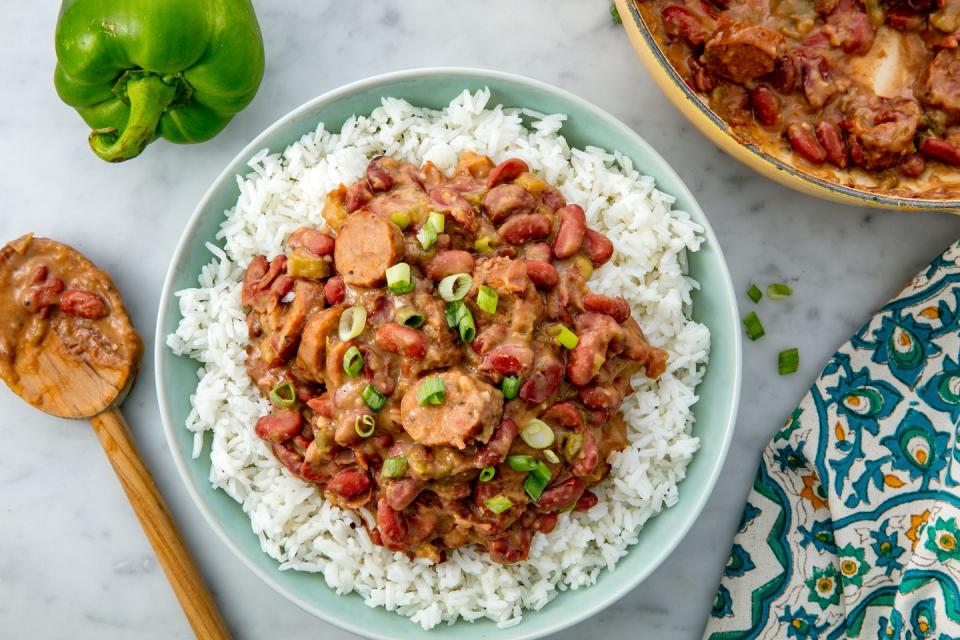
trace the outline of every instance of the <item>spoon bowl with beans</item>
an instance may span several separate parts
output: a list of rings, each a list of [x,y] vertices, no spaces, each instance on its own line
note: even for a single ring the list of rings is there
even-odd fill
[[[230,638],[229,632],[161,496],[134,443],[119,406],[126,397],[139,370],[144,345],[131,323],[120,295],[109,276],[68,245],[28,234],[0,248],[0,376],[12,391],[37,409],[58,417],[89,420],[119,479],[198,638]]]

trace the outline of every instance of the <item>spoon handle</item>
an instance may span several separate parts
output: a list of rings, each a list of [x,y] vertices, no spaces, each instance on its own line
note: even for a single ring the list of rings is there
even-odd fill
[[[131,437],[128,426],[119,410],[112,409],[93,417],[90,421],[113,467],[170,583],[197,638],[220,640],[229,640],[231,636],[222,617],[165,504]]]

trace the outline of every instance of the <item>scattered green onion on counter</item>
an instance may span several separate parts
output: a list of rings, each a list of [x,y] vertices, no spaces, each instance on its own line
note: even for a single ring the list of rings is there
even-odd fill
[[[477,298],[477,306],[483,311],[488,314],[495,314],[498,304],[498,293],[492,288],[482,284],[479,288]]]
[[[799,352],[797,348],[793,348],[782,351],[778,355],[778,367],[780,375],[784,375],[791,374],[797,371],[799,366]]]
[[[408,293],[414,290],[414,285],[409,264],[404,262],[400,262],[388,268],[385,273],[386,275],[388,289],[394,294],[401,295]]]
[[[296,403],[296,393],[291,381],[285,381],[278,384],[270,391],[269,396],[272,403],[277,406],[283,408],[292,408]]]
[[[443,403],[445,399],[445,385],[442,378],[438,376],[434,376],[424,380],[424,382],[418,390],[418,402],[421,407],[427,404],[435,405],[439,405]]]
[[[381,411],[386,402],[386,397],[370,384],[368,384],[364,389],[362,393],[362,399],[369,408],[375,412]]]
[[[479,482],[484,483],[491,481],[495,476],[496,472],[496,468],[492,466],[487,466],[489,467],[484,467],[479,475]]]
[[[445,226],[445,217],[443,213],[434,211],[429,213],[427,223],[429,225],[439,234],[444,232]]]
[[[362,306],[357,305],[344,310],[340,317],[338,335],[341,341],[346,341],[351,340],[357,337],[362,333],[365,326],[367,315],[366,309]]]
[[[565,326],[561,324],[559,331],[555,337],[555,341],[566,349],[571,350],[575,348],[579,343],[579,337]]]
[[[615,4],[611,2],[610,9],[610,14],[613,21],[617,24],[622,24],[622,20],[618,10]]]
[[[412,307],[403,307],[396,312],[396,320],[401,324],[415,328],[422,326],[425,320],[424,315]]]
[[[752,312],[742,319],[746,329],[748,338],[753,341],[758,339],[765,335],[764,329],[756,313],[757,312]]]
[[[351,346],[343,356],[343,368],[345,372],[349,377],[354,378],[360,373],[364,365],[364,360],[362,355],[356,346]]]
[[[407,459],[403,456],[395,456],[386,459],[383,465],[381,475],[387,478],[397,478],[401,477],[406,473],[407,465]]]
[[[533,419],[524,426],[520,433],[522,440],[529,446],[536,449],[544,449],[550,446],[554,441],[555,436],[553,431],[544,421],[537,419]]]
[[[512,501],[509,498],[502,494],[497,495],[484,501],[485,506],[492,512],[496,514],[500,514],[510,509],[513,505]]]
[[[790,296],[793,292],[792,288],[783,283],[773,283],[768,285],[767,292],[768,297],[773,300],[780,300]]]
[[[440,281],[437,288],[438,293],[444,301],[451,302],[461,300],[465,297],[470,290],[473,284],[473,279],[469,274],[463,273],[459,273],[447,276]]]
[[[407,228],[410,224],[412,220],[408,212],[396,211],[390,214],[391,221],[403,230]]]
[[[511,400],[517,397],[518,395],[520,384],[520,380],[518,376],[506,376],[501,383],[501,390],[504,396],[505,400]]]
[[[374,433],[376,425],[374,417],[370,415],[365,415],[361,416],[356,416],[354,427],[356,434],[363,438],[368,438]]]
[[[759,287],[755,284],[751,284],[751,285],[747,292],[748,297],[755,303],[757,303],[763,298],[763,294]]]

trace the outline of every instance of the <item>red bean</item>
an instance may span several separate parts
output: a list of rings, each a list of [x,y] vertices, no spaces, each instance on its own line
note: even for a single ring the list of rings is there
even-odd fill
[[[528,346],[513,344],[504,344],[493,348],[484,355],[481,368],[485,370],[491,370],[505,376],[514,375],[519,375],[526,372],[531,368],[533,360],[532,350]]]
[[[587,476],[593,473],[596,468],[599,461],[599,451],[595,437],[592,431],[585,431],[583,434],[580,452],[573,462],[572,467],[573,474],[580,477]]]
[[[352,213],[365,205],[372,199],[372,195],[369,190],[366,184],[361,182],[353,183],[347,190],[344,204],[348,213]]]
[[[444,278],[450,275],[461,273],[471,274],[474,270],[475,262],[473,257],[469,252],[460,250],[440,251],[425,267],[426,275],[431,279],[438,282]]]
[[[538,532],[546,534],[552,532],[555,528],[558,522],[559,516],[557,513],[548,513],[540,516],[537,520],[535,525]]]
[[[295,475],[299,475],[303,464],[303,456],[298,453],[290,447],[284,444],[274,442],[271,446],[272,451],[277,458],[289,471]]]
[[[576,478],[568,478],[568,479],[547,489],[541,496],[538,504],[541,509],[549,511],[554,511],[575,504],[582,495],[585,489],[583,482]]]
[[[340,276],[334,276],[325,283],[323,291],[326,302],[329,306],[333,306],[341,304],[345,300],[346,290],[345,284]]]
[[[533,212],[536,206],[536,200],[528,191],[518,184],[502,184],[489,191],[484,198],[483,204],[491,221],[498,224],[513,215]]]
[[[419,331],[401,324],[391,322],[383,325],[378,328],[375,339],[378,346],[385,350],[411,358],[421,359],[426,355],[427,346],[425,338]]]
[[[568,429],[579,432],[583,431],[585,427],[582,414],[578,407],[570,402],[562,402],[555,404],[542,415],[541,419],[554,426],[562,427]]]
[[[849,151],[839,128],[835,123],[827,121],[820,121],[815,128],[816,137],[823,148],[829,161],[836,166],[840,168],[846,168],[849,160]]]
[[[45,265],[41,265],[34,270],[29,281],[29,284],[38,284],[43,282],[47,279],[49,272],[49,268]]]
[[[41,284],[30,286],[24,298],[23,303],[26,308],[35,313],[40,312],[59,303],[60,298],[65,286],[64,282],[59,278],[54,277],[48,279]]]
[[[313,398],[305,402],[307,406],[316,413],[331,420],[333,416],[333,404],[332,399],[329,394],[325,394]]]
[[[541,202],[552,210],[555,211],[565,206],[566,205],[566,201],[562,194],[554,186],[547,186],[541,194]]]
[[[364,493],[370,488],[371,482],[369,476],[364,472],[357,469],[345,469],[334,475],[330,480],[327,486],[329,490],[345,498],[354,498]]]
[[[380,156],[370,161],[367,168],[366,175],[370,189],[374,192],[383,192],[388,191],[393,188],[395,181],[390,172],[382,166],[382,161],[386,159],[386,156]]]
[[[537,288],[544,290],[551,290],[559,284],[559,275],[555,267],[551,263],[534,260],[526,260],[525,264],[527,268],[527,275]]]
[[[596,505],[599,501],[598,497],[590,491],[585,491],[576,504],[574,511],[586,511]]]
[[[688,59],[687,64],[693,85],[693,88],[703,93],[709,93],[717,86],[717,80],[715,75],[704,67],[697,59],[696,55],[691,55]]]
[[[750,95],[755,117],[758,122],[765,126],[771,126],[775,125],[779,117],[780,107],[779,99],[773,91],[763,85],[759,85],[751,91]]]
[[[478,225],[473,206],[460,194],[452,188],[446,187],[438,187],[430,190],[429,195],[432,201],[438,206],[438,210],[448,215],[462,227],[469,232],[476,232]]]
[[[529,171],[528,165],[522,160],[515,158],[511,158],[496,166],[488,176],[487,188],[491,189],[497,185],[504,182],[511,182],[521,174]]]
[[[622,401],[622,397],[612,385],[599,384],[593,386],[585,387],[578,390],[578,397],[585,406],[591,409],[600,410],[608,410],[612,411],[617,409]]]
[[[558,231],[553,244],[553,253],[559,259],[566,259],[575,254],[582,246],[586,229],[586,221],[584,211],[579,205],[571,204],[558,210],[559,224]]]
[[[99,295],[90,292],[79,290],[66,290],[60,298],[60,308],[64,313],[87,319],[97,319],[102,318],[108,315],[109,311],[105,302]]]
[[[274,442],[282,442],[291,438],[300,433],[303,425],[303,419],[299,411],[291,409],[278,409],[269,414],[262,417],[256,422],[255,433],[262,439]]]
[[[509,244],[518,245],[533,239],[545,238],[550,235],[552,225],[549,218],[543,214],[521,214],[510,218],[498,228],[498,232],[503,240]]]
[[[899,165],[901,172],[908,177],[917,177],[922,174],[925,169],[925,162],[922,156],[915,154],[910,156]]]
[[[613,297],[596,294],[591,293],[583,297],[582,302],[585,310],[610,316],[619,323],[623,323],[630,317],[631,311],[629,304],[623,299],[618,297]]]
[[[558,388],[563,376],[563,365],[559,363],[553,363],[535,371],[521,386],[519,392],[520,398],[531,404],[538,404],[543,402]]]
[[[524,247],[524,258],[528,260],[547,262],[549,263],[554,257],[551,246],[545,242],[530,243]]]
[[[612,256],[614,249],[613,245],[607,237],[591,229],[587,229],[584,238],[583,249],[592,262],[594,267],[598,268],[607,262]]]
[[[801,157],[814,164],[821,164],[826,160],[827,154],[817,140],[812,130],[812,126],[808,123],[792,123],[787,129],[787,135],[790,143],[793,148]]]
[[[377,513],[377,527],[384,546],[391,550],[396,551],[402,550],[405,546],[405,541],[407,534],[407,527],[403,514],[393,509],[388,503],[384,495],[379,499]]]
[[[945,141],[935,138],[926,138],[921,142],[920,149],[921,153],[930,158],[935,159],[954,166],[960,166],[960,147],[956,146]]]
[[[608,340],[604,341],[597,331],[587,331],[580,334],[578,344],[568,354],[566,373],[566,377],[574,386],[585,386],[595,377],[606,356],[606,348]]]
[[[494,432],[490,439],[479,451],[477,455],[477,463],[478,467],[493,466],[502,462],[506,457],[514,440],[518,434],[518,429],[516,423],[510,418],[505,417],[498,428]]]
[[[301,227],[293,232],[288,239],[287,246],[292,249],[302,248],[317,256],[325,256],[334,254],[335,245],[335,241],[333,237],[327,234],[308,227]]]
[[[387,483],[384,493],[391,508],[399,511],[403,511],[416,499],[423,489],[426,483],[422,480],[415,478],[405,478]]]
[[[662,10],[661,16],[665,33],[672,38],[680,37],[695,47],[702,45],[706,39],[707,33],[703,26],[694,14],[687,8],[676,5],[669,5]]]

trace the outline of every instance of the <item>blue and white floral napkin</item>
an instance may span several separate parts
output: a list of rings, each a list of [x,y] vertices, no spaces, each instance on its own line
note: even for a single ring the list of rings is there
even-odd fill
[[[766,449],[745,509],[704,636],[712,640],[795,638],[800,639],[868,638],[912,640],[960,640],[960,451],[956,426],[960,417],[960,243],[955,244],[934,261],[830,359],[818,380]]]

